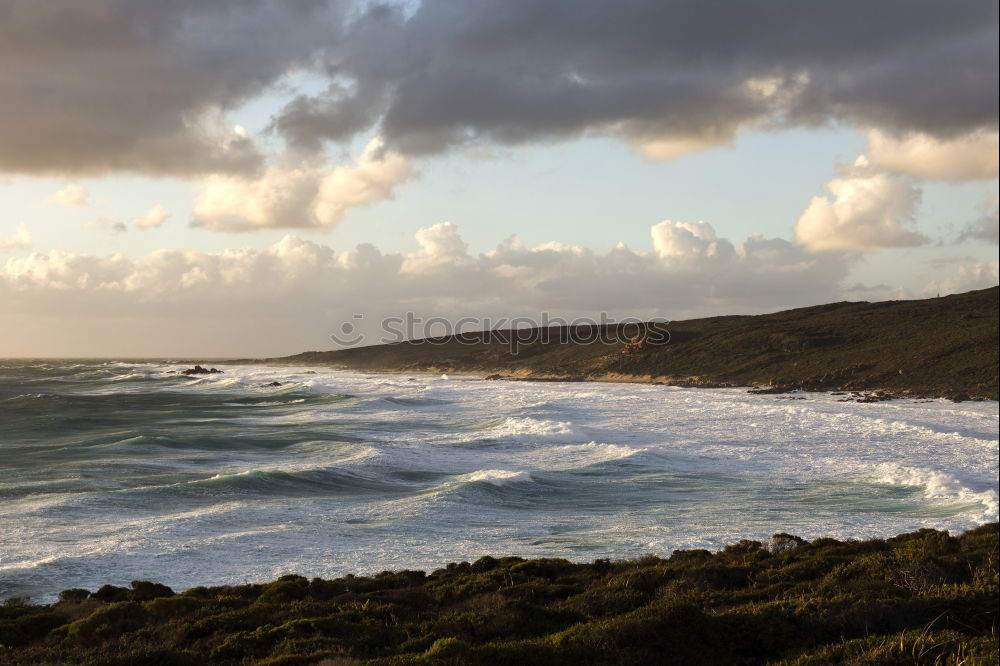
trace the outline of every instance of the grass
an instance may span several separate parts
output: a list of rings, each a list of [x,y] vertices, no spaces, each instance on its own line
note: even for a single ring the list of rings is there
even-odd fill
[[[36,605],[14,598],[0,609],[0,664],[241,664],[346,666],[360,664],[383,666],[467,664],[501,665],[600,664],[997,664],[998,526],[992,523],[957,536],[930,528],[884,540],[807,542],[783,533],[764,543],[744,540],[715,553],[702,550],[676,551],[666,560],[652,555],[636,560],[575,563],[560,559],[482,558],[472,563],[453,563],[430,574],[410,570],[328,580],[289,575],[269,583],[192,589],[179,593],[149,581],[136,581],[128,588],[106,586],[92,593],[78,589],[64,591],[56,604]]]

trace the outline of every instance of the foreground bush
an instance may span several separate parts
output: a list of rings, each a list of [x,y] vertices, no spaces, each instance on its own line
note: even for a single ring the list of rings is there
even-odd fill
[[[0,664],[242,664],[347,666],[365,663],[384,666],[466,664],[824,664],[997,664],[997,524],[990,524],[958,536],[928,529],[883,540],[840,542],[829,538],[810,542],[783,533],[766,542],[742,541],[714,554],[704,550],[676,551],[668,560],[652,556],[633,561],[576,564],[560,559],[483,558],[473,563],[452,564],[429,575],[412,571],[327,580],[288,575],[268,584],[197,588],[178,594],[160,584],[135,580],[130,588],[106,586],[92,593],[79,589],[65,590],[55,604],[37,607],[18,599],[0,607]]]

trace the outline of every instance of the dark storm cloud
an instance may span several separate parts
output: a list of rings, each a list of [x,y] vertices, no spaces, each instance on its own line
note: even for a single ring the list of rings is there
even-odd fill
[[[321,95],[299,94],[274,116],[272,128],[294,147],[310,150],[372,130],[384,135],[386,148],[412,154],[439,151],[471,140],[513,143],[562,138],[589,132],[617,135],[641,145],[653,141],[722,142],[745,125],[784,126],[844,122],[896,132],[915,130],[946,138],[997,124],[997,4],[990,0],[841,0],[837,2],[662,0],[434,0],[400,7],[361,1],[346,9],[333,0],[87,0],[8,0],[0,5],[0,171],[87,173],[127,171],[161,174],[247,171],[263,160],[252,139],[231,133],[223,112],[259,95],[289,71],[307,66],[329,80]]]
[[[5,0],[0,6],[0,171],[46,173],[95,173],[111,171],[134,171],[156,174],[186,174],[217,170],[236,171],[253,169],[262,158],[252,141],[235,133],[219,113],[257,94],[330,40],[339,23],[324,2],[309,0],[215,0],[206,3],[195,0],[45,0]]]
[[[573,135],[590,130],[619,133],[634,140],[728,137],[743,123],[811,125],[837,121],[949,136],[997,123],[997,7],[995,2],[926,0],[810,2],[795,0],[762,0],[728,3],[685,0],[481,0],[474,2],[427,0],[407,19],[402,12],[378,6],[356,21],[344,40],[329,51],[327,70],[358,92],[298,99],[279,116],[275,125],[300,146],[343,137],[379,118],[388,145],[409,152],[435,151],[473,138],[512,143]]]

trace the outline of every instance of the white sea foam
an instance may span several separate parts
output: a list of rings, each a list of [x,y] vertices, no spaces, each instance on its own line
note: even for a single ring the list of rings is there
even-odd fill
[[[189,379],[172,373],[180,364],[79,364],[76,368],[54,365],[9,390],[10,395],[43,394],[74,427],[58,432],[53,420],[35,419],[32,399],[0,403],[8,433],[0,443],[0,510],[6,523],[0,533],[0,598],[23,593],[43,601],[61,589],[156,578],[174,587],[261,580],[286,572],[325,576],[404,568],[433,569],[445,563],[487,554],[578,558],[621,557],[693,547],[717,548],[733,541],[787,531],[807,538],[887,536],[925,526],[960,531],[997,518],[997,403],[914,402],[842,403],[836,395],[804,394],[794,401],[732,389],[710,390],[623,384],[487,382],[465,377],[369,375],[318,369],[216,365],[225,373]]]
[[[594,440],[586,444],[558,446],[552,449],[553,453],[571,453],[593,454],[592,460],[616,460],[631,457],[646,451],[646,448],[635,448],[623,445],[603,443],[599,443]]]
[[[581,435],[579,431],[571,422],[525,417],[508,417],[500,424],[490,431],[490,435],[512,438],[540,438],[550,441],[554,440],[563,441],[574,439],[578,439]]]
[[[932,499],[981,505],[981,521],[996,520],[998,512],[998,493],[995,488],[978,491],[970,488],[953,475],[943,471],[918,467],[901,465],[896,463],[882,463],[878,468],[875,480],[881,483],[922,488],[925,496]]]
[[[514,482],[530,480],[530,473],[525,471],[504,470],[496,469],[483,469],[458,477],[458,480],[464,482],[484,482],[499,486],[507,485]]]
[[[232,402],[222,403],[226,406],[235,407],[261,407],[287,405],[301,404],[306,402],[305,398],[297,398],[299,399],[286,400],[284,401],[278,400],[251,402],[246,402],[236,403]]]

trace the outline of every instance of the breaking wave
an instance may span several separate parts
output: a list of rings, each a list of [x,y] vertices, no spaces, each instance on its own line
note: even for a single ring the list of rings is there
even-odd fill
[[[0,598],[26,593],[40,602],[69,587],[155,578],[175,588],[272,578],[275,571],[314,575],[432,567],[482,554],[590,559],[713,547],[787,531],[805,537],[881,537],[925,527],[960,530],[998,519],[997,404],[964,402],[961,409],[937,402],[840,403],[837,396],[802,393],[793,405],[775,396],[646,385],[492,382],[460,377],[369,375],[306,367],[218,366],[223,373],[194,377],[177,374],[186,366],[172,363],[0,362],[0,514],[5,517],[0,536]]]

